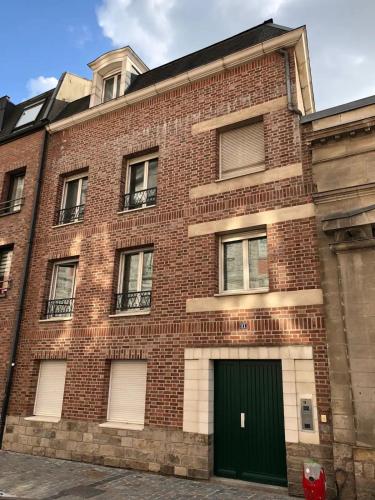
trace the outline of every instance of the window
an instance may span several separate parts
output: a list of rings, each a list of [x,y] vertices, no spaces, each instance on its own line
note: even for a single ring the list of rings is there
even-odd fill
[[[68,178],[64,182],[62,202],[61,208],[58,213],[58,225],[66,224],[83,220],[86,201],[88,178],[89,177],[80,175]]]
[[[25,174],[23,171],[22,173],[10,174],[9,179],[9,186],[8,193],[6,201],[0,204],[0,212],[1,214],[17,212],[21,210],[21,207],[23,203],[23,193]]]
[[[9,247],[5,248],[0,246],[0,296],[5,295],[10,286],[11,279],[10,278],[10,272],[13,249]]]
[[[146,394],[147,364],[145,361],[112,361],[111,366],[107,419],[110,422],[119,422],[130,426],[135,429],[142,429],[144,425],[145,404]]]
[[[157,185],[157,180],[158,158],[152,157],[145,157],[144,159],[139,158],[128,161],[126,176],[126,193],[124,197],[124,210],[129,210],[156,205]]]
[[[261,290],[267,290],[269,285],[268,272],[267,239],[265,233],[259,231],[244,234],[232,235],[221,238],[220,249],[221,272],[220,287],[220,292],[235,292]]]
[[[40,102],[33,104],[29,106],[25,107],[22,113],[15,126],[15,128],[17,128],[30,123],[34,122],[37,118],[44,104],[44,101],[40,101]]]
[[[103,102],[106,102],[115,98],[119,97],[120,93],[121,74],[119,73],[108,78],[104,79],[103,86]]]
[[[224,179],[241,175],[254,171],[258,171],[264,169],[265,156],[264,145],[264,133],[263,120],[255,123],[241,127],[224,131],[220,133],[220,178]]]
[[[55,360],[41,361],[40,364],[38,382],[34,407],[34,415],[59,419],[61,417],[63,401],[65,381],[66,371],[66,361]]]
[[[46,319],[55,318],[68,318],[72,316],[74,303],[76,280],[76,276],[78,264],[78,260],[68,260],[54,263],[52,277],[49,299],[46,306]]]
[[[116,295],[116,312],[126,311],[149,310],[151,306],[152,276],[153,266],[153,249],[146,249],[146,250],[130,252],[123,252],[120,257],[120,264],[118,286],[118,292]]]

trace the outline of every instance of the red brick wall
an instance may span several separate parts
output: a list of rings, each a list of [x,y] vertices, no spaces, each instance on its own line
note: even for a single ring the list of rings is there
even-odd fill
[[[31,216],[35,185],[39,164],[42,143],[44,131],[40,131],[31,135],[23,137],[8,143],[0,145],[0,191],[3,196],[0,201],[4,201],[7,196],[7,190],[5,185],[9,182],[9,173],[26,167],[24,190],[23,194],[25,200],[20,212],[3,216],[0,216],[0,246],[14,244],[11,268],[11,287],[4,296],[0,296],[0,409],[2,404],[4,386],[8,365],[12,326],[15,320],[17,299],[19,295],[21,275],[25,254],[28,232]]]
[[[19,356],[10,414],[31,414],[36,384],[34,360],[52,357],[68,358],[68,365],[63,412],[65,418],[105,420],[108,379],[108,360],[116,358],[143,358],[148,360],[146,424],[181,427],[183,404],[183,356],[185,347],[216,345],[277,344],[313,344],[319,380],[317,384],[319,408],[328,412],[329,399],[323,311],[321,307],[308,307],[186,314],[187,298],[211,296],[218,291],[217,238],[212,235],[188,239],[188,228],[190,224],[311,202],[311,179],[308,175],[191,201],[188,192],[193,187],[211,182],[217,178],[217,132],[207,132],[194,136],[190,133],[192,124],[286,95],[284,64],[282,56],[271,54],[253,62],[98,118],[53,135],[50,141],[31,272],[33,286],[28,290]],[[302,219],[268,226],[271,292],[320,287],[314,219]],[[117,250],[148,244],[154,245],[153,299],[151,315],[115,318],[109,316],[115,285],[113,277]],[[118,214],[124,156],[159,147],[158,196],[156,207],[129,213]],[[47,323],[39,322],[45,296],[48,262],[54,259],[79,255],[79,265],[74,316],[72,321]],[[298,116],[284,109],[265,115],[266,168],[274,168],[301,161]],[[83,168],[89,168],[88,194],[84,223],[63,227],[53,227],[60,176]],[[238,319],[249,321],[249,330],[239,330]]]

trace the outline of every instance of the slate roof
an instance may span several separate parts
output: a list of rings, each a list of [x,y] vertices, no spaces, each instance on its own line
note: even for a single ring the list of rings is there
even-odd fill
[[[259,25],[219,42],[177,59],[156,68],[150,70],[137,76],[130,85],[125,94],[129,94],[185,72],[214,61],[221,58],[291,31],[293,29],[274,24],[272,18]],[[57,117],[55,121],[68,117],[85,110],[89,108],[89,96],[68,104],[64,109]]]
[[[6,141],[14,139],[18,137],[32,132],[43,127],[46,121],[45,116],[54,92],[54,88],[39,95],[15,105],[9,101],[5,102],[5,98],[1,98],[5,106],[4,110],[5,114],[3,122],[3,127],[0,131],[0,143]],[[45,101],[38,115],[37,119],[33,122],[17,128],[14,128],[24,109],[30,105],[38,103],[43,100]]]

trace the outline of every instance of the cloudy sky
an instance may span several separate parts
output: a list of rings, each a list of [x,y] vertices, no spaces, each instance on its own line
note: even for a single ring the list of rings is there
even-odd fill
[[[317,110],[375,94],[375,40],[373,23],[375,18],[375,0],[62,0],[13,0],[2,5],[0,40],[2,49],[0,56],[0,95],[9,95],[15,103],[55,86],[62,71],[69,71],[85,77],[91,77],[86,64],[102,53],[113,48],[129,44],[151,68],[242,31],[272,17],[275,23],[291,27],[307,24],[314,89]]]

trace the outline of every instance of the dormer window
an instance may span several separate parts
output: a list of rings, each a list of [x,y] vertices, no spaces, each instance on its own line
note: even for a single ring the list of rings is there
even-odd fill
[[[103,92],[103,102],[107,102],[108,101],[116,98],[120,96],[120,91],[121,73],[118,73],[108,78],[104,79]]]
[[[17,128],[33,122],[36,120],[43,106],[44,102],[45,101],[40,101],[40,102],[32,104],[32,105],[25,107],[20,117],[15,126],[15,128]]]

